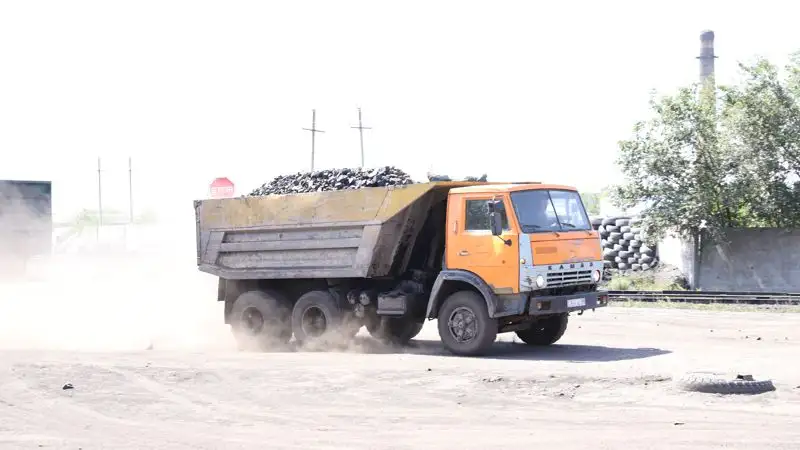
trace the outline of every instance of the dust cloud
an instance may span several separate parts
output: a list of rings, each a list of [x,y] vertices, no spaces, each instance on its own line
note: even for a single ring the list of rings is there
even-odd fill
[[[1,349],[40,350],[136,351],[148,349],[175,349],[198,350],[235,348],[228,329],[222,322],[222,305],[216,301],[216,278],[197,271],[194,218],[189,200],[186,213],[148,225],[107,225],[99,228],[92,226],[60,235],[56,227],[52,255],[31,258],[22,270],[13,261],[20,261],[19,254],[2,253],[6,261],[0,274],[0,345]],[[15,238],[10,229],[29,227],[41,217],[16,202],[10,208],[8,200],[3,209],[0,234],[6,242]]]
[[[0,242],[4,243],[0,259],[4,262],[0,268],[0,350],[19,350],[101,351],[105,352],[155,350],[208,351],[237,351],[238,347],[228,326],[223,323],[223,304],[217,301],[217,278],[199,271],[196,264],[195,219],[190,199],[185,202],[186,208],[148,224],[106,224],[98,228],[95,224],[74,228],[57,226],[50,230],[49,211],[44,215],[20,201],[7,198],[0,209]],[[333,331],[323,339],[299,345],[295,342],[270,346],[260,345],[259,352],[307,351],[312,352],[381,353],[405,352],[409,350],[371,338],[364,327],[356,337],[356,329],[351,326],[341,332]],[[26,240],[27,249],[35,248],[37,256],[26,258],[20,235],[39,229]]]

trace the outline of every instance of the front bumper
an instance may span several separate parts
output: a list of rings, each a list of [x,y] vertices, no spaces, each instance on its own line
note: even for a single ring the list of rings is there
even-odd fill
[[[571,295],[530,297],[529,305],[527,313],[530,315],[542,315],[564,313],[604,307],[608,305],[608,293],[605,291],[593,291],[591,292],[584,292]]]

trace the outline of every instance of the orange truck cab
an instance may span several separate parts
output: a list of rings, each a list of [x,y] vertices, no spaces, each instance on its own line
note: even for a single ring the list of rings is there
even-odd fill
[[[494,339],[493,330],[477,330],[474,324],[486,320],[500,332],[515,331],[524,342],[533,345],[549,345],[560,339],[567,327],[569,313],[607,306],[608,294],[597,289],[603,270],[603,260],[598,233],[593,229],[577,189],[568,186],[537,184],[490,184],[450,189],[448,197],[445,263],[434,284],[427,310],[427,318],[438,317],[440,335],[446,346],[460,354],[481,354]],[[486,316],[474,305],[486,306]],[[478,292],[460,290],[475,287]]]

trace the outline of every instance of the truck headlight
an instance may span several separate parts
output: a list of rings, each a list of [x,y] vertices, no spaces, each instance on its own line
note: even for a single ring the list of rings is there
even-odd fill
[[[601,279],[601,277],[602,275],[600,270],[594,270],[592,274],[592,278],[595,283],[598,283]]]
[[[536,284],[538,288],[541,288],[545,287],[546,283],[546,279],[542,275],[538,275],[536,278]]]

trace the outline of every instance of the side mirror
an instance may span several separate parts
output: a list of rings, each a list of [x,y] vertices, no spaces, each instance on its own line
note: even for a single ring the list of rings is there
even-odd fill
[[[497,236],[501,236],[503,227],[502,224],[502,214],[501,214],[503,207],[502,200],[493,199],[492,201],[488,202],[488,206],[491,228],[492,235]]]
[[[490,213],[491,225],[491,229],[492,235],[496,236],[500,236],[502,233],[502,219],[501,214],[495,212]]]

